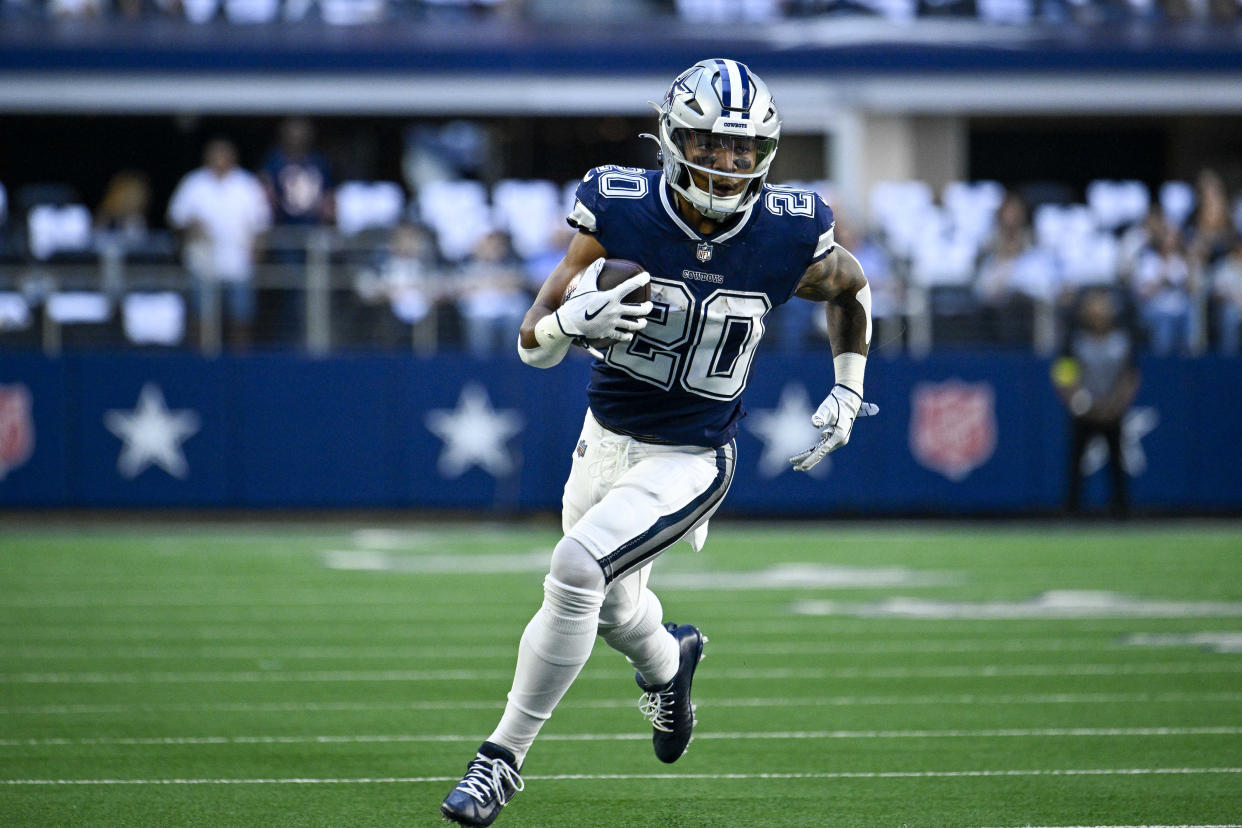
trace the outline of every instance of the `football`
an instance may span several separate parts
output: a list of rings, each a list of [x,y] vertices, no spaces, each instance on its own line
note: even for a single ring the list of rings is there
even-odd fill
[[[606,258],[597,278],[597,285],[600,291],[610,290],[633,276],[644,271],[644,266],[630,260],[615,258]],[[624,304],[642,304],[650,299],[650,282],[631,291],[623,299]],[[601,351],[605,350],[615,342],[610,339],[586,340],[587,345]],[[577,289],[578,281],[576,276],[566,289],[564,299],[568,300]]]

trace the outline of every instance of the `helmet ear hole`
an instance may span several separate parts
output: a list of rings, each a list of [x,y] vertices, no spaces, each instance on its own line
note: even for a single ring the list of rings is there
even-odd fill
[[[705,114],[700,104],[692,98],[686,101],[686,106],[691,109],[697,114],[701,116]]]

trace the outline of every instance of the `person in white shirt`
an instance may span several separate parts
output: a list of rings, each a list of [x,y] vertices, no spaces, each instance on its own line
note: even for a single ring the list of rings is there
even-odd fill
[[[254,263],[262,234],[271,226],[270,210],[264,190],[256,177],[238,166],[236,147],[227,139],[214,139],[205,146],[203,166],[188,173],[179,183],[170,201],[168,215],[170,225],[184,233],[183,257],[194,282],[194,296],[200,307],[204,290],[209,287],[222,289],[224,315],[229,325],[230,341],[239,347],[248,344],[255,313],[253,281]]]

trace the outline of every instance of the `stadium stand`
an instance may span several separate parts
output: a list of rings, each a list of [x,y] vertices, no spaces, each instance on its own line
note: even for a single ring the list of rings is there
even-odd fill
[[[922,181],[885,181],[875,184],[860,222],[843,213],[849,231],[873,244],[894,289],[885,293],[886,316],[903,319],[899,340],[916,352],[943,346],[1018,347],[1051,354],[1058,340],[1058,320],[1082,289],[1099,285],[1124,291],[1137,309],[1145,341],[1158,352],[1199,353],[1212,348],[1236,349],[1236,261],[1239,209],[1228,211],[1228,231],[1210,245],[1194,245],[1198,200],[1196,185],[1170,180],[1151,190],[1139,180],[1095,180],[1086,187],[1082,202],[1029,205],[994,181],[951,181],[938,192]],[[307,266],[282,263],[278,249],[307,250],[302,262],[319,261],[309,247],[315,238],[331,252],[319,288],[325,292],[321,325],[339,345],[380,342],[351,328],[349,303],[387,303],[401,335],[380,338],[391,348],[419,342],[423,350],[463,346],[463,319],[500,311],[480,304],[477,256],[482,245],[497,239],[518,268],[554,261],[563,242],[563,212],[576,182],[504,179],[490,187],[475,180],[434,181],[412,198],[394,181],[345,181],[336,191],[336,225],[326,233],[286,226],[271,242],[257,279],[293,290],[312,290]],[[132,345],[184,343],[188,280],[160,228],[141,235],[142,244],[117,245],[115,233],[93,224],[86,205],[62,202],[75,196],[67,185],[44,184],[22,190],[15,221],[7,222],[4,249],[21,252],[3,267],[3,330],[27,330],[41,316],[50,327],[75,327],[71,341],[92,342],[116,334]],[[265,341],[305,342],[308,333],[289,329],[269,332]],[[821,335],[809,321],[807,331],[780,340],[795,349]],[[415,277],[410,265],[391,263],[394,245],[419,261]],[[503,289],[529,293],[535,277]],[[507,306],[525,301],[489,295],[489,302]],[[802,185],[831,195],[828,181]],[[416,232],[407,220],[411,213],[424,217]],[[400,238],[413,232],[427,236],[416,244]],[[80,334],[89,325],[101,326],[93,338]],[[426,330],[429,313],[444,322]]]

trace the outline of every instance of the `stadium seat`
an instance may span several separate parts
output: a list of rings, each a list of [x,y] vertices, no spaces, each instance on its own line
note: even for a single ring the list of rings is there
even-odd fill
[[[384,18],[387,4],[387,0],[320,0],[320,8],[323,21],[331,25],[358,25],[377,22]]]
[[[1117,276],[1118,243],[1115,237],[1105,232],[1097,232],[1084,235],[1067,235],[1057,249],[1061,267],[1062,283],[1067,286],[1105,285],[1115,283]]]
[[[974,240],[978,246],[991,234],[995,225],[996,212],[1005,197],[1004,187],[996,181],[978,181],[972,182],[954,181],[946,184],[942,196],[942,202],[952,220],[957,232],[963,236]]]
[[[27,219],[28,248],[35,258],[42,261],[59,252],[80,252],[90,250],[92,242],[92,222],[89,210],[79,203],[61,206],[49,204],[37,204],[30,209]]]
[[[83,323],[103,323],[110,317],[110,308],[107,298],[101,293],[85,291],[65,291],[51,294],[47,299],[46,310],[49,317],[60,325]]]
[[[219,9],[220,0],[182,0],[182,4],[187,20],[193,23],[205,23],[211,21],[216,15]]]
[[[1090,182],[1086,190],[1087,204],[1097,223],[1103,229],[1114,231],[1143,219],[1149,209],[1150,195],[1146,186],[1141,181],[1129,180],[1116,181],[1103,179]]]
[[[977,6],[979,19],[985,22],[1009,25],[1022,26],[1029,25],[1032,21],[1034,10],[1032,0],[978,0]]]
[[[939,211],[933,203],[933,194],[929,185],[921,181],[885,181],[874,184],[869,197],[868,216],[872,224],[880,230],[895,253],[903,257],[909,257],[913,251],[914,235],[923,222],[938,220]]]
[[[554,230],[564,219],[561,203],[561,192],[554,182],[542,180],[525,180],[507,179],[497,183],[493,189],[492,198],[493,209],[492,214],[494,225],[510,235],[515,252],[523,259],[529,259],[546,252],[552,241]]]
[[[405,205],[405,194],[397,183],[385,181],[349,181],[341,184],[336,193],[337,227],[345,235],[352,236],[366,230],[391,228],[400,222]]]
[[[177,345],[184,339],[186,319],[185,301],[181,295],[170,291],[150,293],[130,293],[122,300],[122,319],[125,336],[130,342],[140,345]]]
[[[443,255],[449,260],[460,261],[467,257],[479,239],[492,229],[486,188],[481,182],[470,180],[434,181],[421,189],[418,195],[419,212],[425,223],[434,229]]]
[[[1159,192],[1159,201],[1166,220],[1177,226],[1184,225],[1195,205],[1196,199],[1193,187],[1190,183],[1183,181],[1166,181],[1161,186]]]
[[[279,13],[281,0],[224,0],[224,9],[226,18],[230,23],[239,24],[258,24],[267,23],[275,20]]]
[[[26,299],[21,293],[13,291],[0,292],[0,331],[17,330],[28,328],[31,322],[30,309]]]

